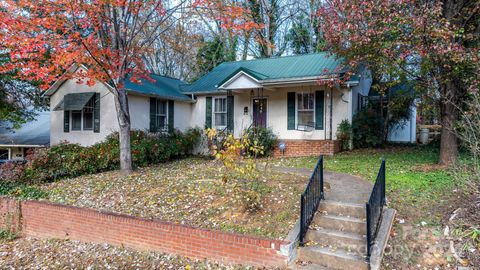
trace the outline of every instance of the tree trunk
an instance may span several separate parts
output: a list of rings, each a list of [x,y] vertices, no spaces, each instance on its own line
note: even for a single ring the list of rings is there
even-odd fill
[[[447,82],[442,88],[442,98],[440,106],[442,130],[441,131],[440,154],[439,162],[441,165],[445,165],[449,166],[455,164],[457,159],[458,151],[458,139],[455,133],[455,124],[458,119],[458,111],[455,105],[458,104],[454,101],[458,100],[457,92],[455,86],[452,82]]]
[[[130,135],[131,127],[127,94],[126,93],[125,89],[119,89],[116,96],[115,101],[116,108],[117,112],[117,116],[119,124],[119,136],[120,158],[120,166],[122,174],[125,175],[131,174],[133,170],[132,168],[131,145]]]

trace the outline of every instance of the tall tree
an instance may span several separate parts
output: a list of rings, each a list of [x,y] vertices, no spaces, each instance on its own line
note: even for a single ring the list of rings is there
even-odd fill
[[[433,0],[353,0],[349,1],[337,0],[327,0],[319,10],[320,27],[329,48],[338,55],[348,58],[350,66],[356,67],[362,64],[374,70],[376,74],[390,74],[397,78],[405,78],[416,81],[422,93],[427,93],[431,96],[437,96],[441,114],[442,131],[439,163],[449,165],[456,161],[458,149],[457,137],[453,130],[468,91],[478,89],[480,79],[475,75],[479,60],[480,14],[480,2],[473,0]]]
[[[5,0],[0,3],[0,18],[2,50],[10,53],[10,61],[1,67],[1,72],[17,71],[16,77],[30,81],[39,81],[43,89],[47,88],[74,64],[88,66],[88,71],[65,75],[75,77],[92,85],[97,81],[108,83],[114,96],[119,126],[120,162],[122,173],[129,174],[132,170],[130,135],[131,126],[128,101],[124,82],[129,75],[131,80],[136,82],[140,78],[148,78],[148,74],[141,56],[150,49],[152,43],[158,38],[163,23],[172,13],[174,9],[166,9],[162,0],[121,0],[117,1],[103,0],[88,1],[82,0]]]
[[[41,96],[41,91],[34,84],[27,82],[18,80],[14,78],[15,73],[13,70],[12,72],[0,74],[0,126],[13,129],[20,128],[22,124],[23,124],[34,119],[36,115],[36,111],[45,107],[45,105]],[[0,55],[0,66],[8,62],[8,54],[4,53]]]

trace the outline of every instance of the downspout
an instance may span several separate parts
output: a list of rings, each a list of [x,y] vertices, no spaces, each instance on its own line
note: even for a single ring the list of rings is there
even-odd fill
[[[330,95],[330,116],[329,114],[330,120],[330,128],[329,133],[330,140],[333,140],[333,88],[331,88]]]

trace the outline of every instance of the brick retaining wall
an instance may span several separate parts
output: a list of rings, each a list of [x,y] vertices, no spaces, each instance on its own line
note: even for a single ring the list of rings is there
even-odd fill
[[[340,142],[336,140],[283,140],[286,145],[284,154],[276,147],[273,153],[274,157],[283,157],[281,156],[290,157],[311,156],[328,155],[332,155],[336,153],[340,152]]]
[[[280,253],[280,246],[289,244],[288,242],[198,228],[166,222],[104,212],[88,209],[36,201],[18,201],[0,196],[0,227],[10,226],[7,220],[12,216],[15,224],[21,224],[22,235],[43,238],[65,238],[87,242],[100,243],[106,243],[118,246],[123,246],[143,250],[151,250],[182,255],[201,259],[206,258],[225,263],[231,263],[258,266],[285,266],[287,262],[287,254]]]

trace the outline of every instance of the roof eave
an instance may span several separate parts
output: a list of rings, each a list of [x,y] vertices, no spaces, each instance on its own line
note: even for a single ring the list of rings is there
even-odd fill
[[[125,89],[127,90],[127,93],[133,93],[136,95],[148,97],[154,97],[161,98],[169,100],[180,101],[188,103],[194,103],[195,101],[195,100],[190,98],[186,95],[185,94],[185,99],[178,97],[169,96],[154,94],[148,94],[133,90],[129,89]]]

